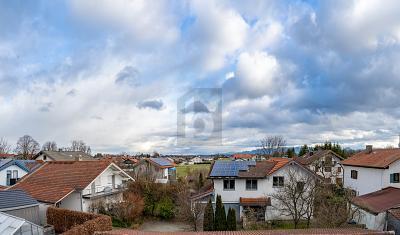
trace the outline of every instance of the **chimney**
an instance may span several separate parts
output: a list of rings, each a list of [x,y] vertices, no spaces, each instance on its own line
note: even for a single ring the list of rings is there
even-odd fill
[[[373,145],[366,145],[366,153],[372,153]]]

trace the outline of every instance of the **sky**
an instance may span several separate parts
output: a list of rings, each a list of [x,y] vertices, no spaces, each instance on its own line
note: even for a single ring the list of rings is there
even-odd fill
[[[191,1],[106,0],[43,0],[29,1],[0,1],[0,135],[14,145],[20,136],[29,134],[41,144],[48,140],[56,141],[59,147],[69,145],[72,140],[83,140],[96,152],[165,153],[218,153],[252,149],[259,145],[259,140],[266,136],[277,135],[283,136],[291,146],[320,143],[326,140],[340,143],[347,147],[362,148],[366,144],[382,147],[397,146],[400,129],[400,66],[400,2],[396,0],[378,1],[369,0],[301,1],[256,1],[195,0]]]

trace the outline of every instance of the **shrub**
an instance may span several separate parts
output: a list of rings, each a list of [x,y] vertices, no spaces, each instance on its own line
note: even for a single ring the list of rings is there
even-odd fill
[[[47,224],[53,225],[56,233],[65,233],[70,235],[73,234],[92,234],[96,231],[107,231],[112,229],[112,224],[111,219],[109,216],[87,213],[52,207],[47,208]],[[71,229],[72,227],[72,231],[68,231]]]
[[[161,218],[166,219],[171,219],[174,215],[174,205],[171,199],[167,197],[165,197],[157,204],[157,208],[158,214]]]

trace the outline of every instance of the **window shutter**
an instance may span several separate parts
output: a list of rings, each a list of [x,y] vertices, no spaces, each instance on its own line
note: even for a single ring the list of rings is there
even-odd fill
[[[390,174],[390,183],[393,183],[394,181],[394,174]]]

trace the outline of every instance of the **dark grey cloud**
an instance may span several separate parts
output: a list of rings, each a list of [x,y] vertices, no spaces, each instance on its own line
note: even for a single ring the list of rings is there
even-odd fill
[[[50,112],[53,107],[53,103],[51,102],[49,102],[42,105],[38,110],[41,112]]]
[[[131,66],[125,66],[116,76],[115,83],[118,84],[126,84],[132,86],[138,86],[140,85],[139,78],[139,72],[135,67]]]
[[[162,100],[146,100],[138,103],[137,106],[139,109],[143,109],[147,108],[156,110],[160,110],[162,109],[164,105]]]
[[[77,94],[77,90],[76,89],[72,89],[65,94],[68,96],[75,96]]]

